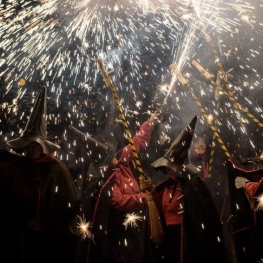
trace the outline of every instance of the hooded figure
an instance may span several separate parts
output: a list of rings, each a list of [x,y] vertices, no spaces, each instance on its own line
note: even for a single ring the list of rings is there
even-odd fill
[[[212,137],[209,130],[206,130],[201,133],[194,134],[189,152],[189,162],[198,167],[201,171],[201,176],[209,188],[210,192],[212,196],[222,223],[222,226],[225,239],[225,243],[229,260],[230,262],[234,256],[232,245],[229,238],[228,231],[229,226],[228,223],[230,208],[227,174],[227,164],[226,166],[227,159],[225,155],[220,147],[216,142],[212,142]]]
[[[0,167],[1,173],[0,180],[0,184],[3,188],[5,204],[0,206],[8,209],[4,212],[7,216],[8,220],[4,225],[11,224],[13,228],[8,228],[6,235],[6,249],[4,252],[7,258],[4,262],[25,262],[29,263],[66,262],[74,262],[77,242],[77,220],[78,198],[74,184],[70,173],[66,166],[52,154],[54,151],[60,147],[47,140],[46,109],[46,88],[43,87],[33,108],[32,112],[24,130],[19,138],[7,141],[10,148],[14,150],[24,151],[25,155],[14,154],[8,151],[2,150],[0,153]]]
[[[130,144],[118,150],[118,144],[112,136],[116,136],[108,130],[94,137],[88,136],[73,127],[70,127],[80,139],[80,142],[86,145],[86,148],[91,160],[91,164],[88,170],[86,177],[83,182],[80,215],[81,221],[90,222],[88,231],[81,230],[79,241],[77,263],[92,262],[106,262],[147,263],[150,258],[145,258],[146,250],[145,243],[149,244],[146,221],[147,213],[147,205],[146,194],[141,192],[136,174],[133,167],[134,154]],[[141,125],[139,130],[132,138],[135,149],[138,154],[146,148],[150,141],[152,132],[160,114],[158,111],[150,120],[146,121]],[[129,213],[136,215],[141,219],[136,221],[137,227],[123,224]]]
[[[238,157],[230,157],[228,161],[229,192],[232,218],[232,232],[230,236],[233,238],[237,260],[238,263],[257,263],[261,261],[263,257],[263,209],[261,198],[263,193],[263,159],[259,158],[248,158],[246,159]]]
[[[207,136],[207,132],[203,134],[198,134],[193,136],[192,144],[189,151],[189,162],[193,164],[197,167],[202,171],[202,178],[207,179],[205,178],[209,178],[209,145]]]
[[[158,184],[152,194],[160,214],[164,228],[164,242],[158,247],[154,246],[153,251],[154,255],[153,257],[155,262],[178,263],[207,262],[211,262],[222,263],[227,261],[223,236],[219,216],[208,188],[206,184],[200,176],[200,171],[192,164],[188,162],[188,152],[194,132],[197,116],[195,116],[187,126],[178,136],[174,141],[164,156],[152,163],[152,165],[156,170],[160,170],[170,176],[170,178]]]
[[[106,169],[113,159],[116,153],[117,147],[117,141],[115,138],[115,134],[112,129],[108,129],[93,137],[88,135],[74,127],[75,126],[70,125],[69,128],[73,134],[82,146],[83,150],[82,150],[89,160],[88,164],[83,164],[89,166],[83,172],[82,190],[83,200],[87,197],[91,195],[94,190],[101,180],[104,179],[104,174]]]
[[[31,114],[25,128],[20,137],[12,140],[7,141],[7,143],[13,150],[22,149],[31,142],[35,142],[39,143],[42,147],[44,154],[49,154],[55,151],[61,147],[47,140],[47,130],[46,117],[47,119],[46,110],[46,94],[47,92],[45,87],[43,87],[40,92]]]

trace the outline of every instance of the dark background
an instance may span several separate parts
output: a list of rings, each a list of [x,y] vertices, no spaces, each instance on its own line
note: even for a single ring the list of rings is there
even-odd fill
[[[79,167],[80,162],[85,167],[82,161],[83,152],[68,128],[70,124],[91,135],[96,135],[118,120],[116,109],[111,90],[105,85],[96,61],[100,57],[116,88],[131,134],[135,133],[141,123],[149,118],[149,112],[161,107],[169,139],[163,146],[158,144],[156,135],[153,136],[150,146],[140,157],[147,172],[151,162],[163,155],[169,144],[190,121],[195,115],[199,116],[196,126],[195,134],[205,134],[209,145],[211,176],[211,189],[217,203],[223,202],[228,195],[226,161],[229,156],[253,157],[261,155],[263,130],[262,117],[262,56],[262,1],[223,1],[219,4],[215,1],[203,1],[203,6],[188,5],[181,1],[148,1],[150,8],[144,10],[139,1],[62,1],[11,1],[3,0],[0,9],[0,104],[2,144],[6,139],[17,138],[24,128],[37,95],[43,85],[48,87],[48,136],[50,140],[59,144],[62,148],[56,155],[67,164],[76,180],[83,171]],[[190,86],[182,86],[177,79],[173,82],[174,75],[169,68],[170,63],[176,63]],[[214,76],[209,81],[191,64],[194,59]],[[218,71],[230,73],[221,78],[220,94],[215,82]],[[159,175],[151,174],[153,181],[157,183],[160,179]],[[211,37],[211,43],[206,41],[204,31]]]

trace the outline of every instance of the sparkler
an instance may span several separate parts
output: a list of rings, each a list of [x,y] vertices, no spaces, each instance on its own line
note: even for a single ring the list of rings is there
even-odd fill
[[[123,223],[123,224],[125,227],[126,230],[128,226],[133,227],[133,228],[138,227],[137,221],[142,221],[143,219],[144,218],[138,215],[140,214],[136,214],[133,212],[134,213],[129,213],[125,215],[125,219]]]
[[[94,242],[94,236],[91,231],[92,225],[90,222],[86,222],[86,220],[83,214],[83,218],[82,219],[79,215],[78,218],[78,227],[81,237],[82,240],[86,240],[84,239],[89,238]]]
[[[262,194],[258,196],[257,195],[256,199],[258,202],[256,209],[255,208],[256,211],[263,210],[263,194]]]

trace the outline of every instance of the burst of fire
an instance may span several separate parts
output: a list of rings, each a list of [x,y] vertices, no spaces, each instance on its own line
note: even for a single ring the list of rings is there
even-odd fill
[[[125,227],[126,230],[129,225],[132,227],[136,227],[138,226],[137,221],[140,221],[144,218],[142,217],[137,214],[135,214],[134,212],[132,213],[131,213],[126,214],[125,218],[126,217],[123,224]]]
[[[86,218],[85,220],[84,215],[82,219],[79,215],[78,217],[79,221],[78,224],[78,228],[81,235],[82,240],[87,239],[85,238],[90,238],[93,242],[94,236],[90,229],[91,229],[92,225],[91,222],[86,222]]]
[[[256,199],[258,202],[256,209],[257,210],[263,210],[263,194],[262,194],[257,197],[256,198]]]

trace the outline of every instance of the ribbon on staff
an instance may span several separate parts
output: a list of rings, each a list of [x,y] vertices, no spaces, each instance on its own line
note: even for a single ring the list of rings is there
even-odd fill
[[[145,180],[150,179],[143,171],[140,160],[139,160],[137,152],[134,145],[130,131],[129,131],[127,122],[121,106],[120,103],[116,89],[104,67],[103,63],[101,59],[98,59],[97,61],[106,85],[110,88],[113,94],[116,105],[119,112],[120,119],[122,120],[129,143],[131,146],[134,157],[137,170],[139,173],[139,180]],[[149,218],[151,234],[151,239],[158,244],[162,243],[163,235],[163,230],[161,222],[159,213],[150,191],[146,190],[146,192],[149,214]]]
[[[217,79],[216,82],[211,81],[212,84],[216,85],[216,96],[220,95],[219,94],[219,93],[226,96],[233,104],[232,104],[235,110],[235,111],[239,112],[241,111],[246,114],[249,118],[261,128],[263,128],[263,124],[252,114],[250,113],[248,109],[244,107],[238,102],[236,100],[233,95],[233,92],[230,87],[228,83],[228,78],[227,76],[229,72],[233,70],[233,68],[229,70],[226,73],[225,70],[224,70],[217,51],[215,43],[214,43],[209,35],[205,32],[204,31],[204,35],[207,42],[211,47],[216,60],[216,62],[219,68],[219,71],[217,75]],[[250,136],[249,135],[243,122],[240,116],[240,125],[244,133],[248,136]],[[221,76],[225,83],[225,86],[227,90],[227,92],[223,90],[222,86],[221,85]],[[254,148],[255,155],[259,155],[258,154]]]
[[[209,125],[209,126],[216,138],[221,147],[225,153],[227,157],[230,157],[230,155],[220,136],[217,131],[214,125],[211,124],[208,116],[204,108],[198,99],[194,92],[192,88],[188,85],[189,89],[189,90],[195,101],[201,112]],[[172,69],[171,66],[170,68]]]

